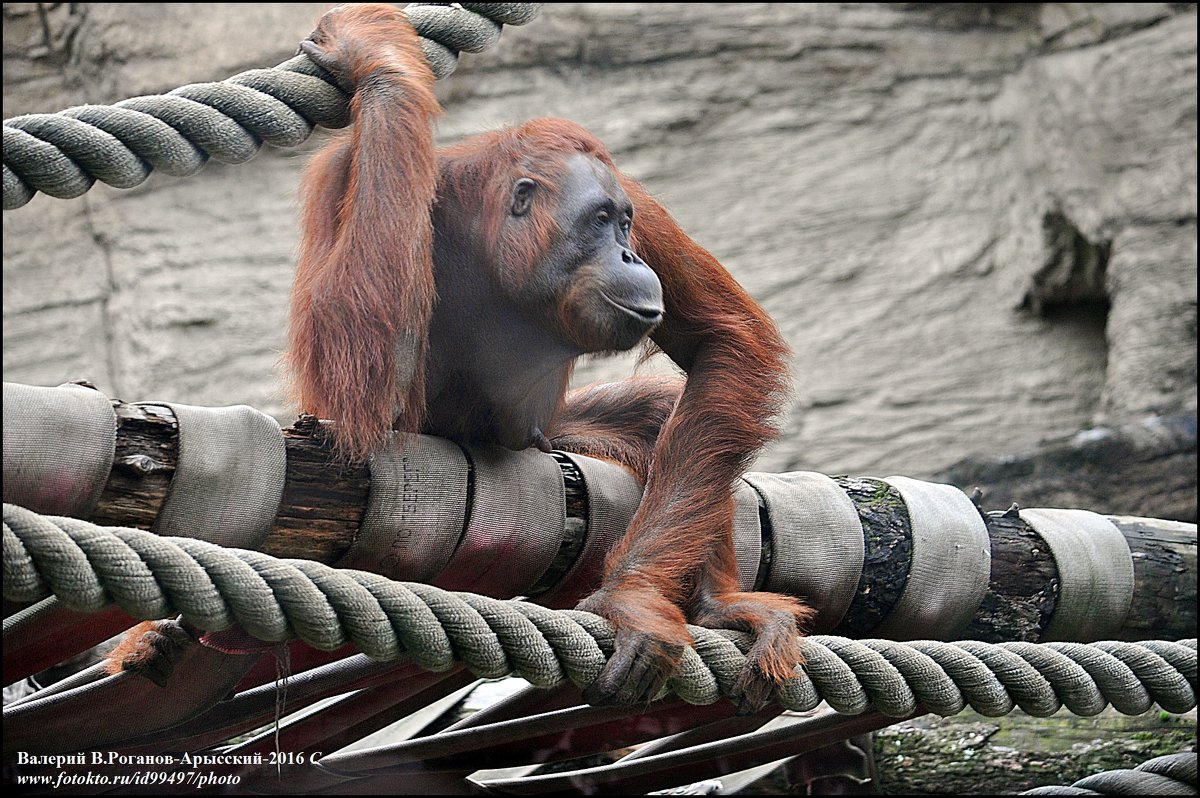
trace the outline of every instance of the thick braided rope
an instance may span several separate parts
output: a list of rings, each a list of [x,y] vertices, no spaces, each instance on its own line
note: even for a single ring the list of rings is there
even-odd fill
[[[1197,795],[1197,754],[1192,752],[1162,756],[1145,762],[1132,769],[1123,769],[1101,772],[1075,782],[1070,786],[1045,786],[1022,792],[1021,795]]]
[[[5,503],[3,513],[3,569],[5,598],[26,602],[53,595],[72,610],[97,611],[113,600],[135,618],[160,618],[178,613],[202,629],[222,629],[236,622],[259,639],[275,642],[297,637],[319,649],[331,650],[350,642],[370,657],[388,661],[405,655],[426,669],[441,671],[460,659],[478,676],[492,678],[515,673],[542,687],[570,681],[583,687],[596,678],[613,646],[613,629],[603,618],[579,611],[555,611],[532,604],[444,591],[427,585],[395,582],[374,574],[299,560],[281,560],[256,552],[223,548],[200,540],[162,537],[136,529],[100,527],[78,519],[45,516]],[[780,690],[780,702],[788,709],[809,710],[823,699],[839,712],[854,715],[872,707],[891,717],[905,717],[920,707],[940,715],[953,715],[968,705],[986,716],[1002,716],[1018,706],[1031,715],[1048,716],[1063,706],[1079,715],[1094,715],[1110,704],[1125,714],[1145,712],[1154,703],[1174,713],[1195,707],[1196,641],[1076,644],[898,642],[815,636],[803,639],[806,666]],[[688,650],[669,687],[687,702],[705,705],[729,694],[745,662],[746,635],[690,626],[697,647]]]
[[[119,189],[140,185],[155,168],[177,177],[195,174],[211,157],[226,163],[242,163],[254,157],[263,141],[282,147],[294,147],[307,140],[315,125],[336,129],[349,125],[348,98],[306,55],[298,55],[274,68],[248,70],[224,81],[186,85],[166,94],[136,97],[110,105],[81,105],[53,114],[31,114],[5,120],[3,128],[3,206],[6,211],[26,205],[38,191],[63,200],[84,195],[98,179]],[[497,42],[503,24],[523,25],[539,13],[540,3],[472,3],[445,5],[415,3],[403,10],[422,38],[422,47],[438,79],[455,71],[459,51],[480,52]]]

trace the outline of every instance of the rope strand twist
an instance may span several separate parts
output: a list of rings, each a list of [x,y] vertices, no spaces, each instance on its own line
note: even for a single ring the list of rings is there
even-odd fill
[[[1047,786],[1024,791],[1019,795],[1197,795],[1197,759],[1195,751],[1158,757],[1147,761],[1132,769],[1121,769],[1101,772],[1076,781],[1070,786]]]
[[[82,105],[53,114],[33,114],[10,118],[3,124],[3,206],[6,211],[26,205],[38,191],[63,200],[83,195],[98,180],[121,189],[140,185],[155,168],[175,177],[195,174],[211,157],[231,165],[246,162],[256,155],[263,141],[281,147],[294,147],[306,141],[315,127],[342,128],[349,124],[348,96],[305,55],[298,55],[274,68],[248,70],[223,81],[186,85],[163,95],[135,97],[110,105]],[[422,38],[422,46],[438,80],[454,72],[460,51],[483,52],[498,41],[503,24],[524,25],[539,14],[540,3],[470,3],[449,5],[415,3],[403,10]]]
[[[350,642],[372,658],[391,661],[404,656],[426,669],[440,672],[459,660],[482,679],[515,674],[545,688],[569,681],[584,687],[597,677],[613,647],[613,628],[597,615],[392,581],[372,573],[333,568],[311,561],[277,559],[258,552],[224,548],[198,540],[160,537],[142,530],[99,526],[77,519],[41,515],[14,505],[3,505],[3,570],[5,598],[23,603],[53,596],[73,610],[94,613],[113,601],[135,618],[150,619],[179,615],[200,628],[217,631],[237,623],[260,640],[279,642],[296,637],[321,650],[331,650]],[[814,635],[803,640],[806,663],[779,691],[778,699],[785,708],[804,711],[825,700],[838,712],[855,715],[872,707],[891,717],[907,717],[920,706],[938,715],[953,715],[968,706],[986,716],[1002,716],[1017,707],[1034,716],[1049,716],[1064,706],[1077,715],[1094,715],[1109,705],[1126,714],[1142,713],[1155,704],[1176,714],[1194,708],[1197,663],[1196,640],[1051,644],[866,640]],[[709,704],[729,694],[743,665],[750,639],[742,633],[691,626],[696,648],[689,648],[668,687],[690,704]]]

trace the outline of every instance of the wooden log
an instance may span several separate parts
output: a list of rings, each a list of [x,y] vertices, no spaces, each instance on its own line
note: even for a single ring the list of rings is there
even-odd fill
[[[313,417],[302,417],[295,426],[284,430],[287,458],[286,485],[272,531],[260,549],[274,555],[335,563],[354,542],[370,488],[368,468],[340,463],[331,456],[320,425]],[[1057,603],[1059,586],[1058,573],[1050,550],[1014,508],[983,514],[991,540],[992,568],[988,594],[962,637],[991,641],[1038,641]],[[1177,639],[1196,635],[1196,525],[1153,519],[1113,516],[1109,518],[1125,534],[1133,556],[1135,588],[1132,606],[1118,638],[1130,640],[1153,638]],[[92,520],[105,524],[153,529],[177,462],[178,428],[170,408],[114,402],[118,423],[115,464]],[[889,612],[904,591],[912,553],[911,527],[906,508],[897,491],[879,479],[835,477],[855,505],[864,529],[865,568],[850,609],[835,633],[853,637],[865,636]],[[535,591],[551,586],[572,563],[586,537],[587,499],[584,484],[565,457],[560,459],[567,491],[568,513],[562,549]],[[774,554],[769,545],[764,546],[764,566]],[[773,537],[768,524],[763,531],[767,542]]]
[[[992,642],[1015,641],[1037,642],[1056,605],[1058,594],[1058,571],[1050,551],[1036,531],[1020,518],[1016,509],[986,514],[991,547],[992,565],[988,591],[978,611],[968,626],[966,637]]]
[[[1123,532],[1130,547],[1133,559],[1135,585],[1131,607],[1120,638],[1129,641],[1153,638],[1167,631],[1172,638],[1196,637],[1197,623],[1197,528],[1195,524],[1126,516],[1109,516],[1110,520]]]
[[[260,549],[273,556],[316,560],[328,564],[337,562],[354,541],[366,506],[370,485],[369,469],[364,465],[348,465],[332,457],[315,417],[303,415],[296,425],[284,430],[287,461],[284,490],[272,530]]]
[[[152,529],[165,501],[175,470],[178,448],[178,425],[173,412],[168,407],[157,405],[140,405],[112,401],[118,424],[113,465],[104,490],[90,519],[99,524]]]
[[[861,637],[885,618],[903,593],[912,559],[912,530],[907,510],[898,490],[879,479],[839,476],[834,478],[854,503],[864,530],[864,559],[863,572],[853,600],[844,618],[833,633],[850,637]]]

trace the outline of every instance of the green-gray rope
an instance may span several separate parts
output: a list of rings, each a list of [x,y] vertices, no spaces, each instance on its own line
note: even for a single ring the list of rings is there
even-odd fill
[[[131,98],[112,105],[81,105],[53,114],[30,114],[5,120],[3,128],[3,206],[6,211],[26,205],[38,191],[61,199],[74,198],[87,192],[97,179],[120,189],[140,185],[154,168],[178,177],[196,173],[210,157],[228,163],[243,163],[255,155],[263,141],[285,148],[305,142],[316,125],[335,129],[348,125],[348,98],[306,55],[298,55],[274,68],[248,70],[224,81],[186,85],[166,94]],[[422,46],[439,80],[455,70],[459,51],[480,52],[497,42],[503,24],[523,25],[538,15],[540,3],[467,3],[454,5],[413,3],[403,11],[422,37]]]
[[[1028,795],[1197,795],[1197,756],[1194,751],[1157,757],[1133,768],[1101,772],[1075,782],[1070,787],[1056,786],[1039,787],[1019,794]]]
[[[598,675],[614,642],[609,622],[586,612],[552,610],[528,603],[444,591],[427,585],[395,582],[374,574],[222,547],[194,539],[160,537],[143,530],[99,527],[79,519],[43,516],[7,503],[3,510],[4,598],[25,603],[53,595],[70,609],[91,613],[114,601],[131,616],[148,619],[179,615],[200,628],[218,631],[236,622],[255,637],[276,643],[296,636],[318,649],[331,650],[350,642],[372,658],[390,660],[405,656],[425,668],[440,672],[460,660],[479,677],[493,678],[515,673],[542,687],[570,681],[584,687]],[[1002,716],[1018,706],[1031,715],[1048,716],[1063,706],[1078,715],[1094,715],[1110,704],[1127,715],[1144,712],[1154,703],[1174,713],[1195,707],[1196,641],[1075,644],[899,642],[816,636],[803,639],[806,666],[780,690],[780,702],[788,709],[809,710],[823,699],[839,712],[854,715],[872,707],[892,717],[907,717],[920,707],[939,715],[953,715],[968,705],[986,716]],[[746,635],[690,626],[697,647],[688,650],[670,686],[684,701],[706,705],[729,693],[745,661]]]

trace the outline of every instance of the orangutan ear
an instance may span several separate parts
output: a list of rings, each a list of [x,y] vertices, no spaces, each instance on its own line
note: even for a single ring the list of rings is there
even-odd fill
[[[513,216],[523,216],[529,212],[537,185],[535,180],[528,178],[521,178],[514,185],[512,193],[511,212]]]

